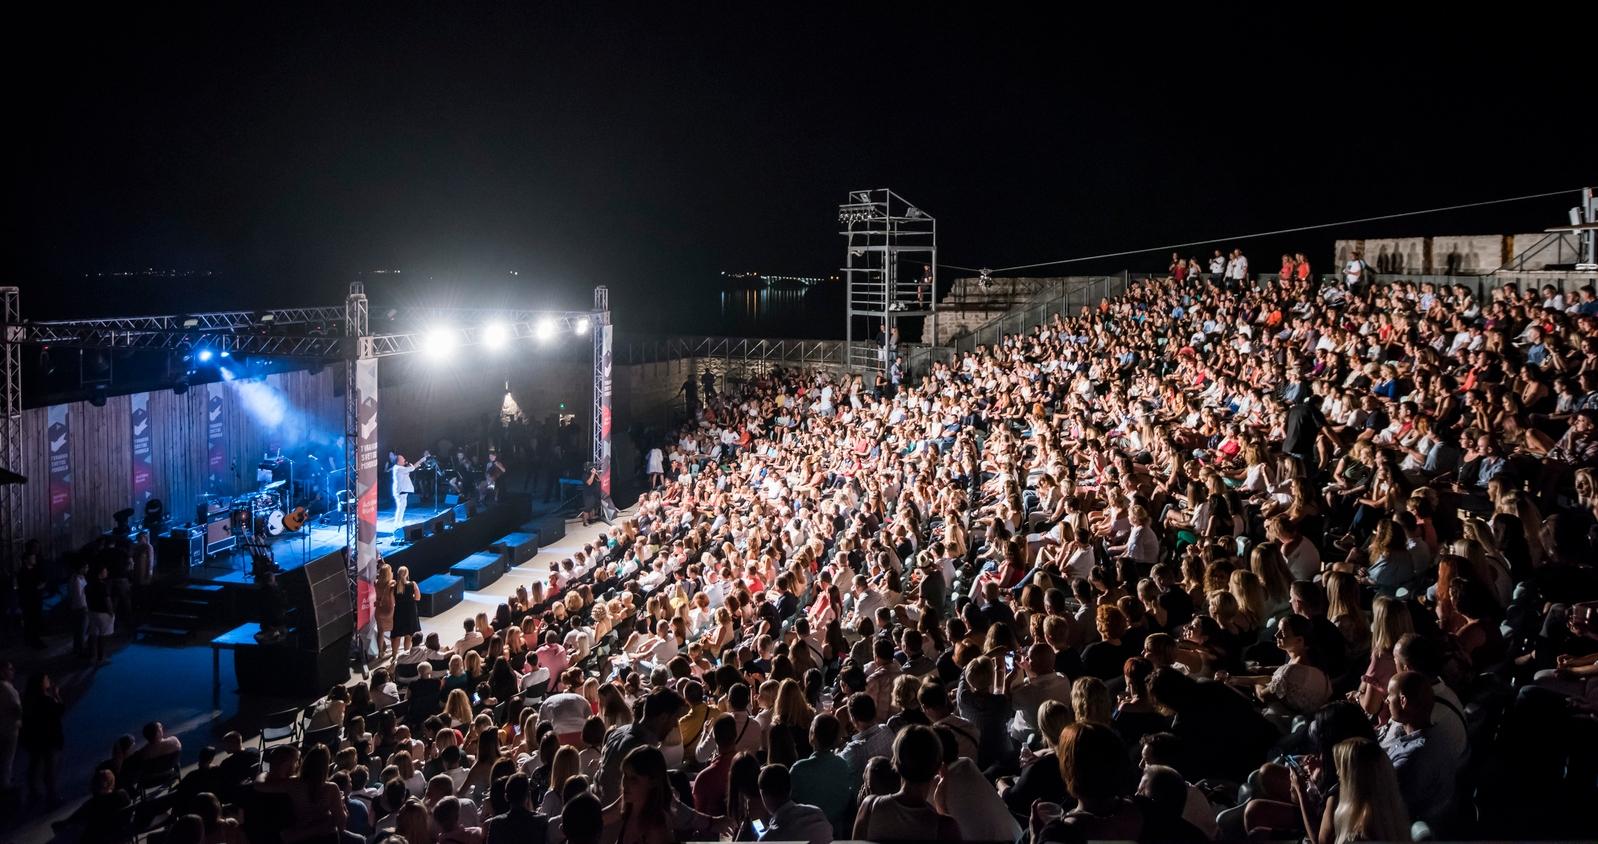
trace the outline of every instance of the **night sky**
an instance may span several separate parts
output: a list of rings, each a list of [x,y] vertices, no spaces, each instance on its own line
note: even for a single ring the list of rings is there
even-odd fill
[[[184,11],[66,9],[12,30],[11,206],[4,265],[33,317],[114,309],[149,312],[336,302],[359,271],[402,268],[404,276],[368,277],[376,300],[584,307],[592,284],[610,284],[620,325],[639,324],[637,314],[691,311],[712,292],[721,269],[824,276],[842,261],[834,210],[850,188],[892,187],[939,218],[943,258],[967,266],[1002,266],[1598,183],[1592,100],[1564,78],[1592,77],[1588,24],[1527,11],[1519,24],[1466,13],[1410,22],[1345,13],[1321,18],[1163,18],[1151,9],[1119,22],[923,4],[877,4],[858,10],[746,4],[549,4],[431,3],[245,13],[225,3]],[[1571,196],[1447,216],[1355,228],[1349,236],[1532,232],[1563,221]],[[217,273],[211,278],[140,282],[82,277],[148,267]],[[1336,231],[1291,240],[1324,264]],[[1255,243],[1262,268],[1289,244]],[[1163,267],[1155,256],[1102,266]]]

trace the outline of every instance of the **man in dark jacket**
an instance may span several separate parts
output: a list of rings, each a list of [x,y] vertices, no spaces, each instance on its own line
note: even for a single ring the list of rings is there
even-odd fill
[[[530,798],[531,793],[530,780],[526,774],[518,772],[510,777],[505,783],[505,799],[510,808],[506,813],[490,818],[485,825],[486,844],[520,844],[524,842],[537,842],[545,840],[548,818],[533,811]]]

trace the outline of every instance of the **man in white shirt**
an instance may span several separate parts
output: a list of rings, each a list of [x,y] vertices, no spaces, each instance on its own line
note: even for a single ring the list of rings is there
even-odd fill
[[[1070,706],[1071,680],[1055,671],[1055,652],[1048,644],[1040,642],[1031,646],[1024,661],[1017,664],[1014,673],[1024,673],[1024,677],[1011,683],[1011,693],[1016,712],[1010,727],[1010,733],[1017,741],[1026,742],[1032,734],[1038,731],[1037,716],[1040,705],[1047,700],[1056,700]]]
[[[885,599],[880,593],[870,588],[864,575],[856,574],[852,586],[853,606],[852,616],[849,620],[851,627],[862,618],[874,618],[877,609],[885,605]]]
[[[1216,249],[1208,264],[1209,274],[1209,280],[1212,285],[1219,286],[1223,284],[1224,276],[1227,266],[1227,260],[1220,249]]]
[[[469,651],[483,644],[485,640],[483,634],[475,629],[475,621],[470,618],[463,620],[464,634],[454,645],[455,653],[463,656]]]
[[[1356,289],[1361,282],[1365,273],[1366,264],[1362,259],[1362,252],[1354,251],[1345,266],[1345,281],[1350,289]]]
[[[1280,517],[1276,520],[1278,540],[1281,544],[1281,552],[1295,580],[1313,580],[1320,571],[1322,562],[1319,552],[1315,545],[1300,535],[1297,525],[1292,519]]]
[[[402,454],[398,454],[391,470],[392,476],[392,490],[396,505],[396,510],[393,525],[396,533],[403,527],[405,514],[409,495],[415,490],[410,476],[415,470],[415,466],[408,463],[406,457]]]

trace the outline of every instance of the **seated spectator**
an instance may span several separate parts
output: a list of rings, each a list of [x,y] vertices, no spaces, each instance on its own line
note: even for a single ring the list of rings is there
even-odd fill
[[[886,842],[959,839],[963,834],[956,820],[939,812],[930,801],[930,792],[942,760],[941,744],[930,728],[911,725],[893,741],[893,768],[903,783],[896,793],[884,796],[872,795],[861,802],[854,824],[853,835],[854,839]]]

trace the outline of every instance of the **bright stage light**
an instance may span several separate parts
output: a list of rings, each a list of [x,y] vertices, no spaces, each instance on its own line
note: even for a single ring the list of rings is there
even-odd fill
[[[209,349],[200,349],[196,356],[199,361],[203,363],[208,362],[213,358],[213,352]]]
[[[453,330],[446,327],[439,327],[431,330],[426,336],[424,343],[424,350],[431,356],[435,358],[442,358],[447,357],[456,345],[456,338]]]
[[[227,359],[231,357],[230,352],[224,349],[220,354],[220,358]]]
[[[574,327],[575,333],[578,335],[586,335],[590,328],[590,321],[586,316],[577,320]]]
[[[505,325],[498,323],[488,324],[483,330],[482,337],[484,345],[492,350],[500,349],[506,344],[509,334]]]
[[[557,325],[553,318],[546,317],[540,320],[536,327],[536,337],[541,342],[547,342],[553,339],[557,330]]]

